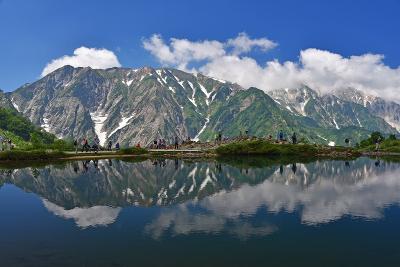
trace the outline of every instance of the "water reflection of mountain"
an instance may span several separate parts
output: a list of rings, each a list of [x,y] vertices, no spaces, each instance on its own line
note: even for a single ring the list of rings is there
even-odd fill
[[[54,213],[65,218],[74,218],[80,226],[85,227],[89,225],[106,225],[114,221],[119,212],[119,207],[134,205],[146,206],[180,204],[173,212],[159,218],[168,218],[167,222],[161,221],[153,222],[157,225],[164,225],[163,229],[174,223],[175,229],[179,229],[179,223],[195,226],[198,221],[186,206],[194,203],[209,212],[208,218],[223,224],[225,219],[247,214],[254,214],[260,206],[264,206],[271,212],[285,211],[290,212],[301,207],[302,221],[308,223],[321,223],[339,218],[344,215],[362,216],[368,218],[379,218],[381,209],[387,205],[399,202],[400,179],[397,178],[399,173],[397,164],[363,158],[352,162],[334,161],[318,161],[306,164],[291,164],[248,167],[244,164],[239,165],[220,163],[216,161],[204,162],[189,162],[170,160],[145,161],[137,163],[132,163],[115,160],[103,160],[96,162],[75,162],[64,165],[53,165],[40,168],[27,168],[3,171],[0,183],[12,183],[26,191],[33,192],[45,199],[44,205]]]

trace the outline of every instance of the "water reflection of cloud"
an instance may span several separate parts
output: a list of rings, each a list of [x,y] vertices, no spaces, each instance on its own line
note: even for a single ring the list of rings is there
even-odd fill
[[[158,218],[145,227],[145,232],[150,235],[155,239],[160,239],[169,230],[173,236],[178,235],[185,235],[197,233],[209,234],[213,234],[217,235],[221,233],[226,232],[237,237],[242,240],[245,240],[253,236],[266,236],[276,231],[278,228],[272,225],[264,224],[260,226],[254,226],[247,222],[243,222],[236,220],[230,220],[230,219],[215,213],[193,213],[193,211],[189,209],[187,205],[183,204],[177,208],[162,212]]]
[[[335,169],[333,177],[330,172],[312,173],[314,181],[306,186],[302,183],[292,182],[298,179],[303,181],[309,179],[300,168],[299,172],[295,175],[283,177],[277,172],[260,184],[253,186],[246,184],[232,191],[222,191],[198,201],[179,205],[179,208],[167,209],[157,219],[146,226],[146,232],[150,234],[155,238],[160,238],[165,232],[170,231],[172,235],[198,233],[217,234],[224,231],[243,239],[253,235],[265,235],[276,231],[277,227],[269,225],[259,228],[248,223],[246,218],[254,215],[261,207],[265,207],[268,212],[277,213],[282,211],[290,213],[299,210],[302,222],[311,225],[325,223],[340,219],[344,216],[351,216],[369,219],[378,219],[382,217],[382,210],[389,205],[400,204],[400,182],[399,171],[395,168],[389,168],[384,171],[374,172],[364,166],[354,172],[348,172],[338,173]],[[193,204],[197,209],[188,209]]]
[[[400,203],[400,179],[398,173],[392,171],[370,176],[353,184],[339,183],[340,179],[325,179],[321,177],[318,182],[312,184],[306,188],[296,185],[271,182],[271,180],[266,180],[261,184],[254,186],[245,185],[235,191],[219,193],[207,198],[200,202],[201,206],[214,213],[233,218],[245,214],[254,214],[260,206],[264,206],[271,212],[277,212],[281,211],[292,212],[298,207],[302,207],[301,214],[301,218],[304,223],[315,224],[328,222],[340,218],[345,215],[356,216],[372,219],[381,218],[381,209],[388,205]]]
[[[115,222],[122,208],[117,208],[105,206],[96,206],[88,208],[76,208],[69,210],[67,210],[47,200],[43,199],[43,203],[47,210],[51,212],[57,216],[61,217],[65,219],[73,219],[78,227],[83,228],[98,226],[106,226]]]

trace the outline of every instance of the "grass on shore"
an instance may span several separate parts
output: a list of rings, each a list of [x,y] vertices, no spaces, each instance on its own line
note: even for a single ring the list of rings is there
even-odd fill
[[[93,152],[76,155],[77,154],[70,154],[66,153],[61,150],[42,149],[26,150],[21,150],[16,149],[8,151],[0,151],[0,161],[35,161],[52,160],[79,156],[82,157],[102,155],[106,154],[96,154]],[[133,148],[125,148],[115,153],[109,155],[142,155],[148,153],[147,149],[141,148],[131,147]]]
[[[12,150],[10,151],[4,151],[0,152],[0,161],[10,161],[31,160],[50,160],[62,158],[67,156],[66,154],[60,151],[40,150],[32,150],[28,151],[20,150]]]
[[[350,150],[346,148],[342,147],[328,147],[316,145],[304,144],[299,144],[295,145],[291,144],[276,144],[263,140],[256,140],[252,141],[245,141],[237,142],[221,146],[216,149],[216,153],[220,155],[260,155],[283,156],[288,156],[292,155],[299,156],[313,156],[325,154],[329,154],[333,152],[349,152]]]
[[[379,151],[382,152],[396,153],[400,153],[400,140],[394,140],[386,139],[381,143]],[[375,144],[374,144],[364,147],[360,148],[359,151],[364,152],[374,152],[376,147]]]
[[[143,148],[134,147],[130,147],[128,148],[124,148],[118,151],[117,150],[117,154],[124,155],[142,155],[148,153],[147,149]]]

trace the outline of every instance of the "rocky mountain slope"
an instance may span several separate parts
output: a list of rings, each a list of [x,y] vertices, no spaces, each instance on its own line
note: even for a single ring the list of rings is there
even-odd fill
[[[363,106],[370,111],[371,114],[378,116],[382,118],[393,127],[400,131],[400,104],[396,103],[392,101],[387,101],[379,97],[367,95],[362,92],[352,88],[346,88],[335,93],[339,98],[359,104]]]
[[[7,94],[8,103],[37,125],[61,138],[71,139],[98,136],[103,145],[110,139],[113,143],[119,142],[123,145],[134,145],[139,142],[143,145],[147,145],[155,139],[164,138],[170,142],[177,136],[182,140],[188,138],[212,141],[219,130],[226,136],[235,136],[248,130],[250,135],[265,136],[270,134],[275,137],[277,132],[281,129],[288,133],[295,131],[309,141],[319,143],[343,143],[344,138],[351,137],[354,142],[366,137],[370,132],[378,130],[385,133],[397,133],[396,129],[391,126],[398,116],[385,121],[397,104],[393,103],[378,112],[380,105],[366,106],[347,95],[321,95],[306,86],[295,89],[276,90],[268,94],[256,88],[245,90],[238,85],[199,74],[193,74],[167,68],[154,69],[147,67],[137,69],[115,68],[103,70],[65,66],[33,83],[25,85],[13,92]]]
[[[65,66],[48,75],[35,83],[19,88],[9,96],[14,106],[34,123],[61,138],[69,138],[92,137],[97,135],[103,144],[108,140],[132,145],[137,143],[148,144],[154,139],[163,137],[170,140],[176,135],[182,139],[189,136],[196,137],[206,122],[210,105],[216,100],[220,101],[239,89],[239,86],[209,78],[202,75],[193,75],[176,70],[144,68],[138,69],[128,69],[114,68],[106,70],[94,70],[90,68],[76,68]]]

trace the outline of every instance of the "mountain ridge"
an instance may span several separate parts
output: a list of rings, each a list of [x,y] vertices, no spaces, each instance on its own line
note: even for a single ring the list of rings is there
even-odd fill
[[[384,112],[376,112],[378,104],[373,108],[362,105],[350,96],[345,94],[321,95],[311,88],[304,86],[299,88],[274,90],[267,93],[257,88],[245,89],[237,84],[209,77],[199,73],[193,74],[170,68],[157,68],[145,67],[136,69],[122,68],[98,69],[64,66],[33,83],[24,85],[13,92],[4,94],[13,107],[35,124],[61,138],[72,139],[98,136],[102,144],[110,141],[128,145],[142,144],[147,145],[156,139],[164,138],[171,143],[176,135],[181,140],[188,138],[199,140],[213,140],[217,132],[222,131],[225,136],[234,136],[247,131],[252,135],[263,136],[274,135],[281,129],[287,132],[296,131],[309,141],[319,143],[335,142],[339,144],[345,135],[353,136],[356,142],[367,136],[370,132],[378,130],[388,134],[398,134],[392,123],[386,122],[383,117],[387,117],[391,110],[400,110],[395,103],[388,103],[389,107],[384,106]],[[380,100],[380,107],[388,102]]]

